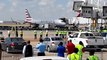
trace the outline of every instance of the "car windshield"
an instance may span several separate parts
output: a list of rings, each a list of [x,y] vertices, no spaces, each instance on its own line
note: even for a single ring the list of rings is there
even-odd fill
[[[54,41],[58,41],[63,40],[62,38],[58,37],[52,37],[53,42]]]
[[[101,33],[101,36],[106,37],[107,33]]]
[[[13,42],[17,42],[24,41],[22,38],[11,38],[12,43]]]

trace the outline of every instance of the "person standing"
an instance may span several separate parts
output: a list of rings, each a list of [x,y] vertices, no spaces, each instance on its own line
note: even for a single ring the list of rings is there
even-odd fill
[[[72,40],[69,40],[67,44],[66,43],[67,53],[68,55],[73,53],[75,48],[75,46],[72,42]]]
[[[48,37],[48,30],[46,30],[46,37]]]
[[[40,39],[40,44],[39,42],[36,46],[36,49],[38,49],[38,54],[36,55],[41,56],[45,56],[46,45],[44,44],[42,39]]]
[[[43,31],[40,31],[40,39],[42,39],[43,33]]]
[[[10,31],[8,31],[8,37],[10,37]]]
[[[58,36],[58,30],[56,30],[55,35],[56,36]]]
[[[2,47],[0,42],[0,60],[1,60],[2,56]]]
[[[30,41],[27,41],[27,43],[23,48],[23,53],[24,57],[29,57],[33,56],[33,49],[31,43],[30,45]]]
[[[63,45],[63,42],[60,42],[57,48],[58,56],[63,57],[64,57],[64,53],[66,49],[65,48]]]
[[[34,30],[34,39],[37,39],[37,32],[38,31]]]
[[[68,55],[68,57],[67,55],[68,60],[80,60],[80,58],[78,54],[78,50],[79,49],[75,48],[73,53]]]
[[[77,46],[76,44],[76,48],[78,48],[78,55],[79,55],[81,59],[79,60],[82,60],[82,56],[84,51],[84,46],[81,40]]]
[[[24,38],[23,37],[23,30],[21,30],[20,35],[20,37]]]
[[[85,60],[99,60],[98,56],[94,55],[95,51],[94,50],[90,50],[92,51],[89,51],[89,57]]]

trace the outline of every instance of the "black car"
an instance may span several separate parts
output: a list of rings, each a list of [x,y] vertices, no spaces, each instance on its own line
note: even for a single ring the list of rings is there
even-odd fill
[[[22,52],[24,44],[25,45],[26,44],[23,38],[17,37],[7,37],[9,38],[4,38],[6,39],[2,42],[1,43],[2,49],[7,52],[9,53],[10,52]]]

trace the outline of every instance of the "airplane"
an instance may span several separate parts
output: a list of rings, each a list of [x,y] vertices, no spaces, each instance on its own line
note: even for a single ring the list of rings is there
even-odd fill
[[[56,27],[63,27],[67,24],[64,22],[62,21],[64,20],[58,19],[52,21],[48,21],[36,20],[32,18],[28,10],[29,9],[25,9],[26,19],[25,18],[24,23],[29,23],[35,25],[39,25],[40,28],[43,28],[43,25],[46,24],[50,24],[50,23]]]

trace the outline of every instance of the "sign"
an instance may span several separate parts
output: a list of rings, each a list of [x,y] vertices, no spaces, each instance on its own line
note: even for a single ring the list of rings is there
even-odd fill
[[[73,6],[73,10],[76,11],[80,11],[82,6],[84,3],[84,1],[74,1]]]
[[[82,17],[87,18],[92,18],[93,16],[93,7],[91,6],[82,6]]]

